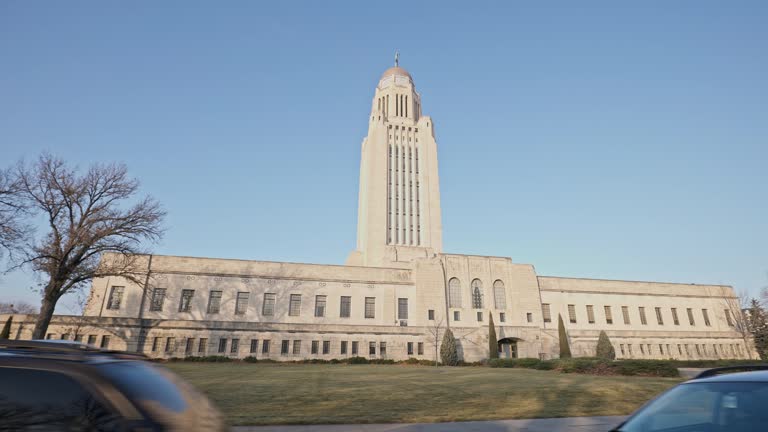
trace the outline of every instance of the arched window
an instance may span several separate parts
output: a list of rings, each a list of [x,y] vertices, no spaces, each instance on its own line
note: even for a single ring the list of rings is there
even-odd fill
[[[494,300],[496,309],[506,309],[506,303],[505,288],[504,283],[500,280],[496,280],[493,285]]]
[[[461,285],[460,281],[456,278],[451,278],[449,281],[449,306],[453,308],[461,308]]]
[[[478,279],[474,279],[471,284],[472,292],[472,298],[473,308],[478,309],[483,309],[483,303],[482,282]]]

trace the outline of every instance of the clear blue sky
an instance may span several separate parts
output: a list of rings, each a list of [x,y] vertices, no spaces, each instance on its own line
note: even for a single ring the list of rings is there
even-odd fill
[[[541,275],[727,284],[756,293],[768,280],[768,1],[524,2],[468,3],[452,6],[442,2],[45,2],[5,1],[0,4],[0,162],[4,166],[47,149],[83,167],[94,161],[121,161],[168,210],[167,235],[155,252],[165,254],[339,264],[355,246],[359,153],[375,85],[398,49],[422,96],[424,112],[434,118],[439,148],[445,250],[457,253],[509,256],[516,262],[534,264]],[[0,299],[37,302],[30,274],[14,273],[0,280]]]

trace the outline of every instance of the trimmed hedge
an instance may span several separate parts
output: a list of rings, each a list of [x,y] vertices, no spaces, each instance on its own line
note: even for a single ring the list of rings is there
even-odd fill
[[[604,375],[650,376],[667,377],[677,377],[679,374],[676,366],[667,361],[643,360],[623,360],[611,361],[594,358],[573,358],[546,360],[540,360],[533,358],[523,359],[494,359],[489,362],[489,367],[516,368],[523,368],[543,370],[556,370],[563,373],[574,373]]]

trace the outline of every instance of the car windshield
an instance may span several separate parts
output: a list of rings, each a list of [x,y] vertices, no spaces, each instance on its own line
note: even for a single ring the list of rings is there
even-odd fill
[[[758,430],[768,422],[768,383],[756,382],[702,382],[681,385],[669,391],[645,407],[617,430],[621,432],[743,432]]]
[[[183,412],[187,407],[187,403],[178,386],[169,379],[169,372],[152,365],[141,362],[126,361],[124,362],[110,362],[99,366],[101,372],[113,380],[121,390],[125,392],[133,399],[143,404],[153,403],[173,412]]]

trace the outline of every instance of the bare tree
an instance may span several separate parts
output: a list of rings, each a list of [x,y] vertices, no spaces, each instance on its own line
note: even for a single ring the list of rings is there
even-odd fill
[[[723,303],[725,311],[727,323],[738,333],[743,340],[745,349],[751,360],[752,357],[752,350],[750,341],[752,337],[752,331],[749,324],[749,320],[748,315],[744,312],[750,307],[750,297],[743,291],[736,294],[736,296],[723,298]]]
[[[23,249],[23,244],[31,232],[31,228],[25,221],[27,214],[27,207],[24,199],[20,180],[14,171],[10,169],[0,170],[0,258],[5,253],[11,258]]]
[[[0,302],[0,314],[35,314],[39,311],[32,305],[23,301],[11,303],[4,302]]]
[[[127,168],[121,164],[94,164],[84,173],[80,174],[59,158],[44,153],[32,167],[19,166],[18,175],[21,190],[31,209],[45,218],[48,232],[40,239],[28,243],[22,265],[28,265],[41,275],[41,307],[33,333],[33,338],[42,338],[45,334],[60,296],[81,288],[91,279],[110,276],[123,277],[143,287],[144,280],[142,270],[138,265],[143,242],[157,242],[163,234],[162,222],[166,213],[152,197],[136,198],[139,182],[128,177]]]
[[[429,338],[429,343],[434,346],[434,358],[435,366],[438,366],[439,360],[439,356],[440,338],[443,332],[443,326],[444,322],[442,316],[437,319],[433,320],[431,324],[426,327]]]

